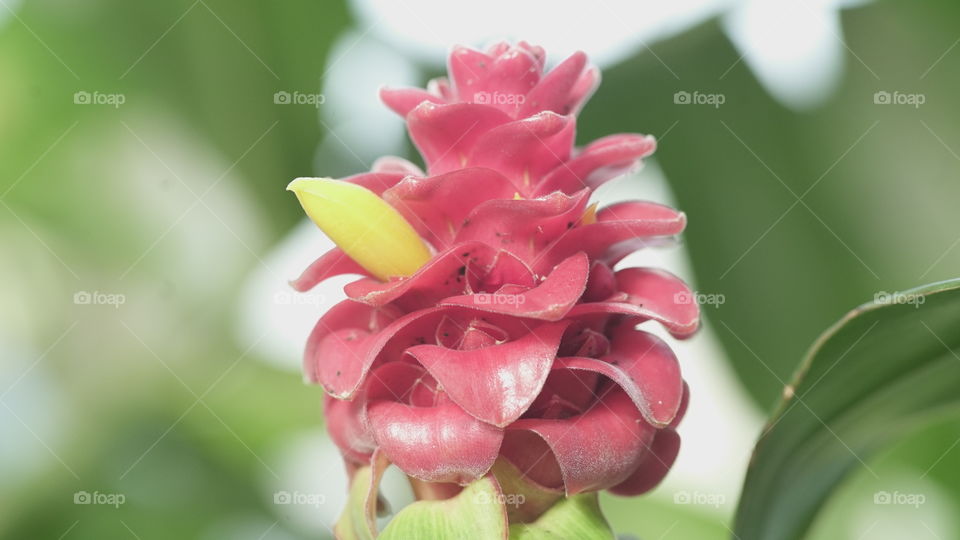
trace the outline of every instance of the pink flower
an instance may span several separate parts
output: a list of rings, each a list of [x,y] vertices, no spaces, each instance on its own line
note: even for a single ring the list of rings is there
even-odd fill
[[[665,476],[680,448],[675,428],[684,412],[688,392],[670,346],[635,326],[653,320],[682,340],[698,328],[699,312],[685,283],[665,271],[648,268],[613,269],[617,262],[637,249],[683,232],[685,214],[652,202],[624,202],[598,210],[588,201],[594,188],[634,167],[656,147],[650,136],[620,133],[574,149],[576,114],[599,83],[599,74],[579,52],[544,74],[544,50],[522,43],[498,43],[485,53],[457,46],[449,56],[449,79],[432,80],[427,89],[383,89],[382,101],[406,119],[410,135],[427,164],[427,174],[400,158],[381,159],[370,172],[343,179],[376,194],[403,218],[389,231],[370,226],[386,239],[381,259],[392,258],[385,249],[410,240],[391,240],[394,229],[411,228],[426,244],[412,274],[376,270],[378,254],[357,255],[357,248],[331,233],[340,246],[317,259],[293,285],[301,292],[336,274],[354,273],[366,276],[346,286],[348,298],[321,317],[307,343],[305,375],[325,388],[327,426],[350,469],[369,464],[375,451],[420,482],[466,484],[487,473],[499,458],[513,465],[530,483],[565,495],[607,489],[626,496],[650,491]]]

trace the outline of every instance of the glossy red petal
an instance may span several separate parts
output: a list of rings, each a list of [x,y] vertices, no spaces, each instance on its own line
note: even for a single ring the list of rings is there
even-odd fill
[[[480,91],[486,93],[474,97],[473,102],[480,98],[514,116],[523,104],[527,93],[536,86],[540,79],[542,64],[541,60],[531,51],[521,46],[511,46],[495,58],[484,83],[480,87]]]
[[[375,160],[371,167],[371,172],[382,173],[392,173],[401,175],[404,177],[412,175],[417,176],[424,176],[423,172],[418,166],[403,158],[392,156],[384,156]]]
[[[350,391],[351,396],[364,372],[359,362],[368,344],[381,329],[386,327],[396,316],[396,310],[391,308],[376,308],[349,300],[337,304],[320,318],[309,336],[304,355],[304,376],[310,382],[321,382],[330,393],[339,398],[349,397],[342,392],[343,380],[349,380]],[[329,391],[336,388],[341,391]]]
[[[565,418],[581,414],[587,410],[595,400],[600,376],[595,372],[581,370],[553,369],[547,379],[542,390],[535,401],[530,407],[526,416],[532,418]]]
[[[430,80],[427,84],[427,91],[442,98],[447,103],[455,101],[457,97],[447,78],[445,77],[439,77]]]
[[[487,77],[488,70],[493,61],[491,56],[480,51],[462,46],[455,46],[449,55],[447,69],[452,87],[461,101],[473,102],[473,95],[482,90]]]
[[[666,476],[676,459],[680,446],[680,436],[671,429],[658,430],[650,447],[650,451],[646,458],[642,461],[635,472],[621,483],[609,489],[611,493],[624,496],[634,496],[648,492],[656,487]]]
[[[412,110],[423,102],[426,101],[434,103],[444,103],[443,99],[424,90],[419,88],[394,88],[384,87],[380,89],[380,97],[384,104],[401,116],[405,117]]]
[[[599,139],[584,148],[573,158],[558,166],[547,174],[537,187],[537,194],[549,193],[558,190],[569,193],[588,187],[595,189],[607,181],[626,173],[637,164],[640,159],[653,153],[656,147],[654,137],[634,134],[620,134]]]
[[[432,339],[435,327],[440,315],[436,310],[425,310],[407,314],[386,324],[380,321],[362,326],[363,319],[374,320],[377,315],[391,310],[364,305],[349,299],[337,305],[321,318],[309,340],[306,354],[307,372],[311,380],[320,382],[328,393],[339,399],[351,399],[355,395],[368,371],[379,355],[394,340],[398,340],[393,351],[398,357],[404,348]]]
[[[449,402],[433,407],[416,407],[394,402],[382,401],[369,405],[368,415],[374,436],[382,452],[406,474],[427,482],[451,482],[466,484],[485,474],[496,460],[503,435],[502,430],[471,417],[457,405]]]
[[[365,400],[359,400],[349,401],[339,400],[327,395],[324,399],[324,412],[327,428],[333,441],[337,445],[344,457],[358,464],[365,464],[369,462],[372,453],[376,448],[376,444],[370,431],[364,421]]]
[[[597,221],[602,223],[606,222],[629,221],[656,223],[662,228],[657,234],[679,234],[686,222],[682,213],[671,207],[648,201],[624,201],[600,209],[597,213]]]
[[[372,191],[379,196],[386,190],[393,186],[405,177],[405,174],[397,172],[369,172],[355,175],[344,178],[341,180],[357,184]]]
[[[348,284],[345,288],[347,295],[355,300],[368,304],[377,306],[403,299],[402,306],[408,310],[430,307],[443,298],[462,294],[466,286],[466,265],[471,261],[487,264],[493,260],[494,250],[488,246],[477,242],[471,242],[457,245],[437,255],[410,277],[397,279],[386,282],[371,278],[364,279]]]
[[[684,417],[687,411],[689,405],[690,393],[688,384],[684,381],[683,386],[683,393],[679,409],[674,419],[669,426],[671,428],[676,429]]]
[[[687,337],[696,331],[699,325],[699,306],[693,299],[693,294],[685,282],[673,274],[664,270],[649,268],[628,268],[616,272],[618,289],[627,294],[627,301],[633,304],[658,313],[668,325],[668,329],[677,336]]]
[[[526,95],[539,81],[543,66],[543,50],[522,43],[514,46],[504,43],[491,48],[485,53],[460,47],[454,49],[449,61],[452,76],[455,83],[457,97],[460,101],[487,104],[515,116],[524,103]]]
[[[544,266],[550,267],[571,254],[580,251],[585,251],[592,260],[600,259],[609,264],[613,264],[627,254],[649,245],[655,245],[682,232],[686,224],[686,216],[682,213],[654,203],[641,203],[651,211],[642,215],[636,215],[625,206],[616,205],[620,210],[604,214],[604,219],[595,223],[577,226],[561,236],[539,255],[534,270],[541,271]],[[652,212],[654,206],[658,211]],[[622,215],[623,220],[616,219]]]
[[[528,193],[541,176],[567,159],[572,149],[575,127],[574,117],[566,117],[550,112],[542,112],[535,115],[498,126],[491,129],[478,138],[467,156],[466,165],[484,167],[497,170],[512,180],[522,194]]]
[[[494,293],[509,288],[519,288],[525,290],[531,288],[536,284],[537,278],[527,264],[511,253],[501,250],[496,252],[493,262],[489,265],[481,269],[474,269],[474,263],[468,266],[467,275],[469,292],[478,293]]]
[[[520,417],[537,397],[549,373],[563,334],[569,322],[541,324],[524,337],[502,344],[470,350],[455,350],[433,345],[423,345],[410,348],[406,352],[416,358],[439,383],[450,398],[472,416],[489,424],[503,427]]]
[[[613,270],[606,264],[600,261],[595,261],[591,267],[590,273],[586,289],[583,296],[583,301],[588,302],[602,301],[611,297],[616,291],[616,279]]]
[[[408,177],[383,193],[383,198],[394,207],[438,250],[448,246],[471,211],[480,204],[492,198],[507,199],[514,195],[515,189],[511,181],[497,171],[484,168],[467,168],[429,177]]]
[[[319,381],[328,393],[339,399],[352,399],[374,363],[401,360],[407,349],[417,345],[435,343],[438,326],[446,319],[454,320],[454,328],[468,328],[474,320],[481,317],[501,330],[506,337],[525,335],[529,330],[524,320],[492,313],[486,314],[459,307],[441,307],[419,310],[395,319],[387,319],[384,315],[396,309],[389,305],[378,308],[348,300],[336,306],[319,321],[308,343],[305,370],[311,381]],[[376,333],[372,335],[363,330],[359,320],[365,315],[368,319],[380,313]],[[340,320],[342,314],[347,321]]]
[[[478,241],[509,251],[526,262],[537,262],[537,274],[546,274],[557,264],[580,250],[572,249],[562,257],[558,257],[549,264],[541,260],[540,251],[570,234],[570,230],[580,219],[587,205],[589,193],[585,190],[571,196],[559,192],[535,199],[505,200],[491,200],[477,207],[457,234],[456,242]]]
[[[680,408],[683,394],[683,383],[676,357],[668,345],[654,335],[632,329],[632,324],[625,324],[618,329],[611,342],[612,351],[601,359],[576,357],[558,358],[554,366],[558,369],[584,370],[596,372],[612,380],[622,388],[634,403],[647,422],[659,428],[666,427],[674,420]]]
[[[551,485],[533,475],[535,470],[521,462],[552,457],[560,470],[567,495],[610,488],[626,480],[634,472],[645,457],[656,431],[652,426],[643,421],[634,404],[624,392],[615,389],[608,392],[590,409],[581,415],[565,419],[521,419],[508,427],[506,432],[525,431],[537,434],[550,449],[549,456],[527,454],[537,449],[511,446],[505,457],[542,485]]]
[[[381,401],[391,401],[419,407],[434,406],[438,401],[436,381],[429,375],[423,367],[413,362],[396,361],[387,363],[371,371],[366,381],[362,401],[366,403],[373,403]]]
[[[562,319],[583,294],[586,285],[589,268],[589,261],[585,254],[579,253],[562,262],[537,286],[514,294],[504,293],[483,293],[450,297],[442,301],[442,305],[458,305],[486,311],[542,320],[555,321]]]
[[[699,309],[696,303],[692,301],[693,294],[684,282],[669,272],[648,268],[627,268],[616,273],[618,288],[624,295],[621,301],[610,301],[581,304],[574,307],[569,315],[573,317],[603,313],[631,315],[646,320],[655,320],[663,324],[666,329],[677,338],[684,339],[693,335],[699,327]]]
[[[355,274],[369,276],[369,272],[338,248],[334,248],[323,255],[308,266],[299,277],[289,283],[298,292],[306,292],[328,278],[345,274]]]
[[[527,94],[525,103],[519,112],[520,116],[526,116],[541,111],[550,111],[565,115],[573,112],[579,100],[584,98],[584,88],[577,86],[587,62],[587,58],[584,53],[578,51],[562,62],[541,79],[537,86]]]
[[[495,250],[488,245],[477,242],[457,243],[435,257],[411,277],[384,282],[369,277],[346,285],[345,290],[348,296],[358,301],[375,306],[393,303],[407,311],[431,307],[450,297],[455,297],[496,284],[532,285],[533,277],[528,267],[511,254]]]
[[[599,69],[594,66],[588,66],[582,73],[570,92],[568,100],[569,114],[577,114],[585,103],[593,94],[600,84],[601,76]]]
[[[439,174],[460,168],[467,165],[467,158],[477,140],[492,128],[507,123],[512,120],[507,114],[493,107],[469,103],[459,103],[440,105],[427,102],[416,106],[407,116],[409,134],[427,163],[430,174]]]

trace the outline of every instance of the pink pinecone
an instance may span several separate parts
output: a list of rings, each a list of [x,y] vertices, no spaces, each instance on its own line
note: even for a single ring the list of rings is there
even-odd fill
[[[544,74],[544,50],[523,43],[494,45],[486,53],[457,46],[449,56],[449,79],[432,80],[427,89],[382,89],[382,100],[406,120],[410,135],[426,162],[427,174],[400,158],[381,158],[370,172],[343,179],[371,190],[399,212],[430,247],[431,260],[412,275],[381,281],[337,247],[317,259],[293,285],[302,292],[331,276],[348,273],[367,276],[344,287],[348,297],[320,318],[305,349],[306,378],[325,387],[327,425],[350,470],[369,464],[375,451],[420,482],[466,484],[487,473],[498,458],[511,464],[527,480],[546,490],[568,494],[607,489],[621,495],[639,495],[658,484],[675,460],[680,441],[674,429],[684,413],[688,394],[675,356],[666,342],[634,327],[653,319],[677,338],[686,339],[698,329],[699,312],[685,283],[665,271],[649,268],[612,269],[616,263],[635,250],[682,233],[686,215],[653,202],[623,202],[598,210],[588,202],[593,189],[634,167],[656,147],[652,136],[622,134],[605,137],[581,148],[573,148],[577,113],[599,83],[599,72],[578,52]]]

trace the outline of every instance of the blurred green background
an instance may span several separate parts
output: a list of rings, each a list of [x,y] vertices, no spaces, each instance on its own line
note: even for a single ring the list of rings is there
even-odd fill
[[[161,2],[2,0],[0,8],[0,473],[0,538],[329,538],[322,521],[303,514],[337,515],[339,501],[277,505],[276,493],[300,493],[286,479],[315,474],[310,462],[334,458],[301,441],[321,430],[321,390],[304,385],[296,372],[258,357],[262,333],[243,324],[241,291],[252,272],[276,273],[267,256],[301,220],[300,208],[283,187],[296,176],[360,173],[380,149],[339,148],[331,125],[345,125],[330,94],[321,106],[276,104],[275,92],[320,92],[337,57],[330,52],[350,31],[361,40],[380,39],[346,2],[187,0]],[[685,239],[698,291],[725,295],[725,305],[704,311],[743,392],[764,413],[771,409],[808,344],[846,311],[879,293],[957,276],[960,263],[960,98],[960,5],[950,1],[907,2],[890,0],[842,11],[844,68],[835,90],[818,106],[796,111],[770,96],[743,60],[717,17],[708,17],[670,37],[639,48],[604,70],[604,82],[580,118],[578,142],[617,132],[643,131],[662,138],[655,160],[690,222]],[[860,474],[851,480],[816,527],[816,537],[902,538],[903,531],[864,522],[851,509],[876,490],[909,485],[928,494],[922,520],[903,507],[895,517],[915,538],[960,538],[960,448],[960,423],[947,420],[883,454],[872,466],[886,482]],[[616,529],[640,538],[720,538],[726,536],[733,500],[721,508],[673,504],[670,497],[607,500]],[[386,83],[423,82],[441,69],[422,58],[410,64],[414,81],[386,81],[374,65],[366,75]],[[674,104],[677,91],[723,94],[721,107]],[[879,91],[925,96],[922,106],[875,103]],[[325,466],[322,484],[342,475],[338,464]],[[82,504],[86,493],[97,503],[121,495],[123,504]],[[373,92],[360,96],[373,108],[381,107]],[[696,359],[684,359],[687,370],[697,370]],[[417,160],[407,143],[400,150]]]

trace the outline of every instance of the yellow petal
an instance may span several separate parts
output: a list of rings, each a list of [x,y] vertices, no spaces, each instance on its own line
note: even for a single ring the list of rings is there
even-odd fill
[[[325,178],[299,178],[287,185],[287,190],[294,192],[307,215],[351,258],[379,279],[386,280],[391,277],[412,275],[430,259],[431,253],[418,234],[396,210],[371,191],[357,184]]]
[[[597,221],[596,215],[598,206],[599,203],[594,202],[588,206],[583,215],[580,221],[582,225],[587,225],[596,223]]]

